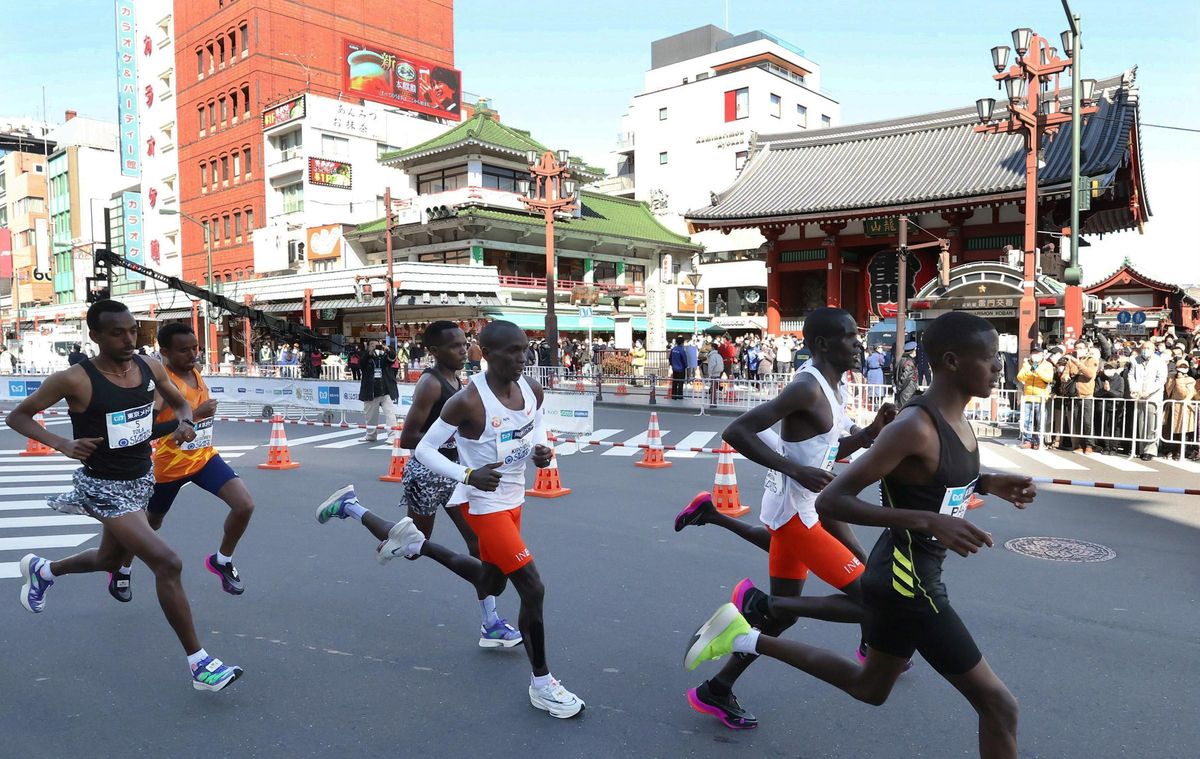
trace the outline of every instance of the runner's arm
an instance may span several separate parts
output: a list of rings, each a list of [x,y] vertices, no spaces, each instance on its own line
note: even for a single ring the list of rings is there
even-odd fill
[[[769,469],[780,472],[798,481],[801,479],[799,470],[812,468],[799,466],[770,447],[758,434],[770,428],[787,416],[812,407],[817,399],[816,393],[821,392],[814,384],[801,380],[790,384],[775,398],[754,408],[735,419],[722,433],[722,439],[747,458]]]
[[[152,359],[144,358],[153,375],[157,391],[162,398],[172,409],[177,419],[182,423],[187,423],[189,427],[194,426],[193,413],[192,407],[168,376],[162,364]]]
[[[438,449],[458,432],[458,426],[466,419],[464,393],[460,393],[451,398],[444,406],[440,416],[423,435],[415,448],[413,454],[415,458],[435,473],[459,483],[466,481],[468,471],[466,467],[448,458]]]
[[[440,396],[441,388],[436,378],[429,374],[422,374],[415,387],[411,406],[405,415],[404,424],[402,428],[400,441],[401,447],[410,450],[415,450],[422,437],[421,428],[425,425],[433,406]]]
[[[871,424],[864,428],[853,426],[850,435],[840,440],[837,458],[844,459],[858,450],[870,447],[884,427],[896,418],[897,411],[893,403],[884,403],[880,408]]]
[[[553,449],[550,445],[545,424],[544,392],[538,381],[527,378],[536,399],[537,406],[534,416],[534,426],[531,439],[533,446],[532,460],[537,468],[545,468],[549,465],[553,456]]]
[[[67,397],[73,388],[71,374],[76,371],[74,366],[70,369],[52,374],[29,396],[20,402],[7,416],[5,420],[9,428],[28,438],[38,441],[56,450],[62,451],[72,440],[55,434],[35,421],[34,416]]]

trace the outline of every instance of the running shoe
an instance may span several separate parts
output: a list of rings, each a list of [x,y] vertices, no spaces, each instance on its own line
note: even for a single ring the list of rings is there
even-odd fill
[[[209,656],[192,666],[192,683],[194,688],[198,690],[216,692],[222,690],[242,676],[243,672],[242,668],[228,665],[213,657]]]
[[[867,652],[868,646],[863,640],[856,651],[856,656],[860,664],[865,665],[867,660]],[[910,658],[901,672],[907,672],[913,668],[913,662]]]
[[[585,702],[574,694],[564,688],[558,680],[552,678],[550,684],[541,688],[536,688],[531,684],[529,688],[530,703],[535,707],[547,712],[552,716],[561,719],[573,718],[585,708]]]
[[[712,501],[712,496],[710,492],[704,491],[695,496],[689,504],[675,516],[674,528],[677,533],[688,526],[705,524],[710,516],[715,515],[715,507]]]
[[[699,686],[688,691],[687,698],[690,706],[696,711],[713,716],[720,720],[727,728],[736,730],[753,729],[757,727],[757,719],[751,714],[742,708],[735,695],[731,692],[724,698],[717,697],[712,693],[708,680]]]
[[[22,558],[20,565],[21,575],[24,581],[20,593],[20,599],[22,606],[32,613],[41,613],[44,609],[45,602],[44,597],[46,592],[53,584],[53,580],[45,580],[40,577],[39,570],[49,561],[32,553]]]
[[[768,595],[755,587],[750,578],[745,578],[736,584],[731,595],[731,602],[752,627],[761,629],[768,620],[769,610]]]
[[[231,562],[227,564],[222,564],[217,561],[215,553],[205,558],[205,566],[211,573],[218,576],[221,580],[223,590],[227,593],[233,595],[240,595],[245,592],[238,572]]]
[[[344,519],[350,515],[345,511],[344,506],[349,503],[357,503],[357,497],[353,485],[348,485],[331,494],[317,509],[316,516],[319,524],[324,524],[333,518]]]
[[[385,564],[396,556],[415,557],[419,555],[420,544],[426,539],[410,517],[404,517],[393,525],[389,532],[388,539],[381,544],[377,553],[377,558],[380,564]]]
[[[505,619],[500,618],[492,625],[482,626],[478,645],[482,648],[510,648],[521,644],[523,640],[521,633],[510,625]]]
[[[132,598],[131,589],[131,574],[122,572],[109,573],[108,591],[113,598],[118,601],[124,603],[130,602]]]
[[[704,661],[719,659],[731,653],[734,639],[739,635],[752,632],[751,626],[732,603],[725,603],[693,634],[684,658],[684,665],[690,671],[695,669]]]

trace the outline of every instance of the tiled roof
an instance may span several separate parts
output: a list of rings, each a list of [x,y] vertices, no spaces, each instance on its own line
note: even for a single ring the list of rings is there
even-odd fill
[[[984,134],[973,131],[978,122],[974,106],[892,120],[806,132],[759,136],[750,160],[734,184],[716,197],[713,205],[687,213],[687,219],[703,229],[709,221],[726,227],[730,221],[767,219],[783,216],[818,216],[1016,192],[1025,188],[1024,137],[1020,134]],[[1134,68],[1123,74],[1098,82],[1099,111],[1086,119],[1082,141],[1082,175],[1108,178],[1121,166],[1129,149],[1129,131],[1137,129],[1138,93]],[[1071,164],[1071,128],[1068,122],[1046,146],[1045,167],[1038,173],[1040,187],[1069,187]],[[1129,228],[1119,219],[1105,219],[1104,227]],[[1002,117],[1005,107],[997,104],[997,116]],[[1144,209],[1146,195],[1138,188]]]
[[[661,224],[645,203],[581,190],[580,199],[583,207],[581,217],[555,220],[556,227],[580,232],[699,249],[685,236],[674,233]],[[514,210],[477,206],[463,206],[458,209],[458,218],[480,217],[541,227],[543,223],[541,216]],[[378,233],[384,229],[383,218],[357,226],[356,235]]]

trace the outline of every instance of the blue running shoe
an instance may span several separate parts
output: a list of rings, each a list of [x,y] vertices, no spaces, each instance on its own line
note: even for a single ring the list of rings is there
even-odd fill
[[[44,609],[46,591],[53,585],[53,581],[42,579],[38,571],[49,562],[43,558],[31,553],[22,558],[20,565],[21,574],[24,581],[20,593],[20,601],[23,607],[33,613],[41,613]]]
[[[352,503],[359,503],[353,485],[348,485],[331,494],[318,508],[316,514],[318,523],[323,524],[334,518],[344,519],[350,515],[345,511],[345,505]]]
[[[213,657],[209,656],[192,666],[192,683],[194,688],[198,690],[215,692],[223,689],[242,676],[243,670],[239,667],[227,665]]]
[[[481,626],[481,636],[479,642],[479,648],[510,648],[521,644],[523,640],[521,633],[510,625],[503,618],[499,618],[495,623],[487,626]]]

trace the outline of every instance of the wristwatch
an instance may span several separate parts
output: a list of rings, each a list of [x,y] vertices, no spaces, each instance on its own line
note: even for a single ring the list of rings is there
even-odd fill
[[[180,422],[185,423],[194,428],[195,428],[195,424],[193,420],[189,419],[184,419]]]

